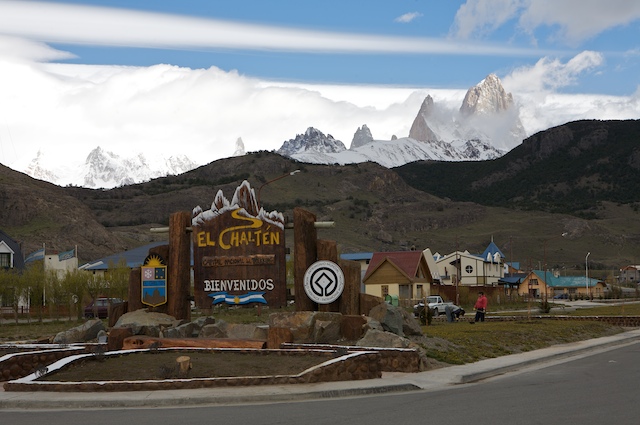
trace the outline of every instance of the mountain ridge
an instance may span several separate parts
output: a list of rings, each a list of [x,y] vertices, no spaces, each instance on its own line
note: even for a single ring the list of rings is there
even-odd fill
[[[477,85],[469,89],[459,110],[450,110],[434,102],[430,95],[426,97],[412,124],[408,137],[393,137],[389,140],[375,140],[367,123],[357,129],[348,150],[343,142],[311,126],[302,134],[284,142],[277,152],[300,161],[322,164],[345,164],[372,161],[389,168],[424,159],[450,161],[483,160],[497,158],[522,141],[525,135],[518,116],[519,112],[511,94],[505,91],[498,77],[492,73]],[[37,156],[25,165],[16,167],[33,177],[59,184],[96,188],[109,188],[143,182],[159,177],[183,173],[197,167],[196,163],[185,155],[166,157],[161,149],[142,152],[126,156],[118,155],[101,146],[97,146],[91,150],[82,163],[74,163],[69,155],[64,161],[54,160],[51,151],[38,151]],[[246,151],[241,137],[235,143],[232,156],[244,155]]]
[[[549,256],[562,264],[579,266],[587,251],[592,252],[593,268],[637,264],[640,256],[640,225],[637,220],[640,207],[640,196],[637,191],[640,121],[583,121],[570,123],[532,136],[508,154],[496,160],[473,162],[417,162],[391,170],[372,162],[344,165],[307,164],[265,151],[219,160],[185,173],[107,190],[56,186],[0,166],[0,221],[5,232],[21,243],[26,254],[46,245],[47,249],[63,251],[77,245],[81,259],[90,260],[157,240],[166,240],[166,235],[151,233],[149,228],[167,225],[170,214],[177,211],[191,211],[198,205],[210,205],[219,189],[229,196],[246,179],[257,192],[266,211],[278,210],[290,221],[293,207],[302,207],[316,214],[318,221],[335,221],[336,228],[319,230],[321,238],[337,240],[341,252],[409,250],[413,246],[431,248],[433,252],[447,253],[459,248],[481,253],[491,239],[511,258],[524,262],[529,258],[540,258],[543,244]],[[573,203],[572,184],[591,197],[585,205],[577,197]],[[416,188],[418,183],[431,185],[436,189]],[[527,196],[534,197],[530,205],[526,201]],[[603,172],[612,174],[594,179]],[[556,238],[566,232],[567,238]]]

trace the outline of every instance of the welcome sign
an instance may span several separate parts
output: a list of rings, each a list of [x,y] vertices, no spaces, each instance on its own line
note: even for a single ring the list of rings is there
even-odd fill
[[[213,305],[224,303],[229,305],[266,304],[275,308],[286,305],[286,253],[284,237],[284,216],[276,211],[268,213],[258,206],[253,189],[245,180],[236,190],[231,201],[225,198],[222,191],[218,191],[210,210],[203,211],[199,206],[194,209],[192,221],[194,262],[194,293],[196,305],[200,308],[209,308]]]

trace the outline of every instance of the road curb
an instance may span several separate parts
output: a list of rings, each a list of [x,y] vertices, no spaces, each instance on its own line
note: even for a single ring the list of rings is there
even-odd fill
[[[582,341],[565,345],[555,346],[531,352],[537,354],[531,358],[526,360],[522,360],[501,366],[492,367],[472,373],[457,375],[453,381],[457,384],[473,383],[489,378],[514,371],[534,365],[581,355],[581,354],[595,350],[605,351],[627,345],[637,343],[640,339],[640,333],[635,334],[619,335],[599,338],[594,340]],[[496,358],[508,361],[509,356]],[[575,345],[584,345],[581,347],[575,347]]]

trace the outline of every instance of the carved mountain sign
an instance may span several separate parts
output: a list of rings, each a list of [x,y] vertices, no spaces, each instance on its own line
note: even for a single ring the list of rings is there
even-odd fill
[[[198,207],[194,208],[192,221],[194,262],[194,293],[196,305],[200,308],[207,308],[222,303],[230,305],[263,304],[276,308],[286,305],[286,255],[284,235],[284,216],[278,212],[266,213],[257,203],[254,191],[245,180],[236,190],[231,201],[224,197],[222,191],[218,191],[211,208],[205,211]]]

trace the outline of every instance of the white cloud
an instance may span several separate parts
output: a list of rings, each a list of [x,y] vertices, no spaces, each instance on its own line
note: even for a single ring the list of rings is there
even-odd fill
[[[469,38],[473,36],[483,36],[496,30],[512,20],[517,19],[520,28],[535,38],[535,31],[541,27],[549,27],[556,30],[553,39],[569,45],[577,45],[581,42],[614,27],[627,25],[640,19],[640,2],[628,0],[513,0],[469,0],[457,11],[452,31],[453,35],[460,38]]]
[[[145,47],[149,48],[192,49],[214,48],[326,53],[427,53],[481,55],[532,55],[531,51],[501,46],[478,44],[471,45],[443,39],[369,35],[348,33],[327,32],[240,23],[228,21],[118,9],[36,2],[1,1],[0,6],[0,34],[13,35],[41,41],[77,44]]]
[[[46,64],[0,57],[0,163],[22,170],[39,150],[72,166],[84,160],[89,151],[99,146],[120,155],[130,157],[139,152],[162,152],[168,155],[184,154],[201,164],[232,155],[238,137],[242,138],[248,151],[279,149],[283,142],[312,126],[341,140],[348,146],[357,128],[367,123],[376,138],[390,139],[392,135],[405,136],[426,93],[416,96],[411,89],[363,87],[317,86],[304,87],[257,80],[213,67],[208,69],[192,69],[166,65],[146,67]],[[358,95],[365,93],[374,103],[366,102]]]
[[[492,32],[516,16],[524,0],[469,0],[460,7],[456,14],[452,29],[452,33],[455,37],[462,38],[469,38],[475,35],[483,35]]]
[[[553,0],[529,0],[520,18],[520,26],[531,32],[536,28],[544,25],[554,27],[560,27],[555,37],[563,39],[570,45],[575,45],[585,40],[614,27],[627,25],[632,22],[640,19],[640,2],[627,0],[565,0],[561,1]]]
[[[409,23],[422,16],[423,16],[421,13],[417,12],[411,12],[402,15],[394,19],[394,22],[401,23]]]
[[[28,60],[41,61],[48,61],[68,59],[75,57],[73,54],[54,49],[44,43],[31,41],[25,39],[0,35],[0,57],[4,57],[23,58]]]
[[[528,92],[547,92],[556,90],[576,83],[577,79],[581,74],[592,71],[604,64],[604,58],[601,53],[590,51],[583,51],[565,63],[559,60],[546,57],[541,59],[534,65],[530,67],[522,67],[515,70],[509,75],[502,79],[505,88],[509,91],[525,93]]]

